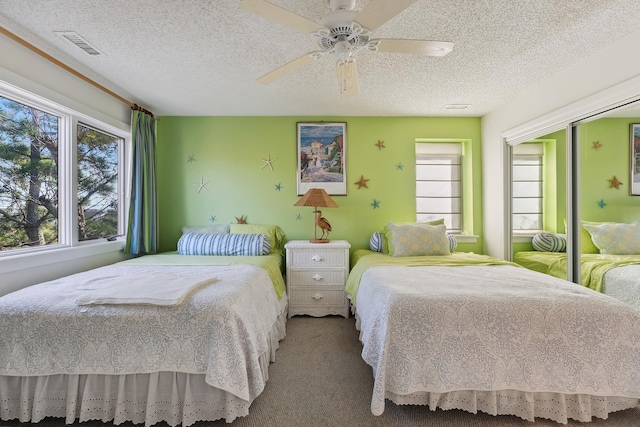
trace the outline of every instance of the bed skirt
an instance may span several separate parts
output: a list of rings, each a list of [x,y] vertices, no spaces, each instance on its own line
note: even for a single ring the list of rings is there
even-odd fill
[[[211,421],[223,419],[230,423],[237,417],[246,416],[252,403],[223,390],[212,387],[205,382],[205,374],[190,374],[175,372],[156,372],[147,374],[109,375],[59,375],[24,377],[0,376],[0,420],[18,420],[22,422],[38,422],[47,417],[64,418],[67,424],[95,420],[120,424],[127,421],[148,426],[164,421],[171,426],[181,425],[188,426],[199,421]],[[259,359],[263,378],[267,381],[269,364],[274,361],[279,342],[285,335],[286,317],[286,296],[284,296],[281,313],[268,336],[269,348]]]
[[[535,418],[544,418],[565,424],[571,419],[583,422],[592,422],[592,417],[607,419],[609,413],[615,412],[640,406],[640,399],[634,398],[592,396],[579,394],[575,395],[543,392],[537,393],[512,390],[487,391],[461,390],[442,393],[418,392],[407,395],[401,395],[386,391],[386,398],[399,405],[426,405],[432,410],[439,408],[443,410],[455,409],[464,410],[475,414],[479,411],[494,415],[514,415],[534,423]]]

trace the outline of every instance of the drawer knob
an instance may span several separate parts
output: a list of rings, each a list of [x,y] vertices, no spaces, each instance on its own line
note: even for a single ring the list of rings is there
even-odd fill
[[[320,274],[316,274],[313,276],[312,277],[315,281],[319,281],[323,279],[323,276],[319,275]]]
[[[317,293],[311,297],[313,298],[313,299],[317,301],[321,300],[323,297],[324,296],[318,293]]]
[[[322,256],[318,255],[314,255],[312,258],[312,260],[317,262],[322,261],[325,259]]]

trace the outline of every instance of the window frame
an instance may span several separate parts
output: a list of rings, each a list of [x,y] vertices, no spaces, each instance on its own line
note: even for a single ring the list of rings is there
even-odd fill
[[[517,215],[513,206],[516,198],[515,189],[516,182],[537,182],[539,185],[539,210],[536,212],[530,212],[530,214],[535,214],[540,216],[540,228],[533,228],[519,229],[513,228],[513,233],[519,235],[532,235],[542,231],[545,227],[546,218],[545,213],[545,206],[546,201],[545,188],[546,183],[545,170],[547,170],[545,155],[545,145],[544,141],[538,140],[534,140],[519,144],[513,147],[512,158],[512,178],[511,182],[512,188],[512,224],[513,222],[513,216]],[[515,176],[516,158],[533,158],[538,159],[539,180],[516,180]]]
[[[459,232],[452,232],[459,243],[476,243],[479,237],[474,234],[474,191],[473,168],[472,139],[454,138],[415,138],[415,144],[421,143],[436,144],[443,143],[447,144],[456,143],[461,145],[461,228]],[[417,206],[414,206],[414,211],[417,215]],[[414,188],[414,202],[416,193]],[[414,146],[414,157],[416,151]]]
[[[0,96],[59,117],[58,130],[58,243],[49,245],[4,251],[0,252],[0,273],[13,271],[34,266],[59,262],[78,257],[97,255],[122,249],[127,226],[130,184],[130,157],[131,135],[127,124],[113,120],[109,123],[103,119],[98,118],[101,114],[94,111],[83,113],[0,80]],[[118,238],[114,241],[109,241],[105,238],[82,241],[78,240],[78,221],[75,206],[77,202],[77,176],[76,172],[77,156],[77,127],[79,123],[121,139],[118,161],[118,184],[117,188],[119,204],[118,221]],[[59,255],[52,256],[53,252]]]

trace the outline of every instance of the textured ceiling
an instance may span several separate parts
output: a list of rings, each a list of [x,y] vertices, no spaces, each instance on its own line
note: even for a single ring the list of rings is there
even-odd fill
[[[636,29],[638,0],[420,0],[374,32],[374,38],[406,38],[455,42],[454,52],[440,58],[404,54],[364,52],[356,54],[361,94],[343,99],[338,94],[334,57],[325,57],[269,85],[256,84],[257,78],[285,63],[317,48],[310,36],[239,9],[238,0],[0,0],[0,25],[112,90],[160,115],[230,115],[443,116],[480,116],[500,106],[513,97],[527,92],[554,74],[571,66]],[[328,0],[271,0],[275,4],[315,21],[329,12]],[[105,54],[93,57],[54,34],[54,31],[76,31]],[[442,110],[445,104],[472,104],[466,111]],[[367,5],[368,0],[357,0],[357,10]]]

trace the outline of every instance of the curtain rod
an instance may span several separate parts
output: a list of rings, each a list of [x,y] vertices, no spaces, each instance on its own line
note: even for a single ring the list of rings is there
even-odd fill
[[[70,67],[28,42],[1,26],[0,27],[0,33],[11,39],[26,48],[70,73],[125,104],[129,105],[131,109],[140,111],[153,117],[153,114],[149,111],[130,101],[124,98],[112,91]]]

